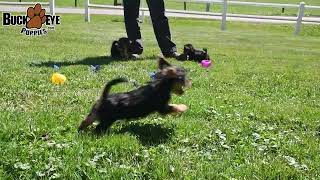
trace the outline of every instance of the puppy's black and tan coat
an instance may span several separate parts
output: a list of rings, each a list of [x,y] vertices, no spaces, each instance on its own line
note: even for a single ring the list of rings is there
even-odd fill
[[[126,82],[126,80],[121,78],[110,81],[106,86],[101,97],[94,105],[90,113],[81,124],[79,128],[79,132],[90,125],[96,120],[100,122],[96,128],[96,133],[100,134],[104,132],[116,121],[122,119],[130,119],[142,117],[154,112],[158,112],[161,114],[166,114],[178,112],[183,112],[187,110],[187,106],[182,104],[178,105],[173,104],[169,104],[171,97],[171,92],[181,96],[184,92],[183,88],[191,85],[191,83],[186,76],[186,72],[183,68],[171,65],[166,61],[160,57],[159,61],[159,71],[156,75],[155,79],[148,84],[132,91],[124,93],[109,94],[110,88],[114,85],[121,82]]]

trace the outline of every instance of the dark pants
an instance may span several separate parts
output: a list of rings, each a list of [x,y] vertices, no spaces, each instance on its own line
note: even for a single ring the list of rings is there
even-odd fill
[[[155,35],[159,46],[161,50],[163,55],[169,55],[174,52],[176,52],[176,46],[171,40],[171,35],[169,27],[168,19],[165,15],[165,9],[163,0],[147,0],[147,2],[149,9],[153,25]],[[125,23],[127,35],[129,39],[133,42],[131,48],[134,53],[141,54],[143,51],[140,28],[138,23],[139,13],[140,0],[123,0],[124,12]]]

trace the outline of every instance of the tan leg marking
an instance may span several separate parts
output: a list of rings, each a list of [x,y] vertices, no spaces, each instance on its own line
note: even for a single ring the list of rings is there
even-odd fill
[[[173,107],[173,113],[181,113],[187,111],[188,107],[186,105],[182,104],[170,104],[171,107]]]

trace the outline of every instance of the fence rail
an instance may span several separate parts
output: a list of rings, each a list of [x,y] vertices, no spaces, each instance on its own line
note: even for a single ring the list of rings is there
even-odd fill
[[[299,6],[299,4],[291,4],[275,3],[271,3],[255,2],[237,1],[228,1],[229,6],[230,5],[234,5],[251,6],[269,7],[284,8],[298,8]],[[198,3],[212,3],[223,4],[223,0],[174,0],[177,2],[181,2]],[[312,9],[320,9],[320,6],[316,6],[306,5],[305,8]]]
[[[207,3],[206,9],[208,10],[209,6],[207,4],[216,3],[222,4],[221,13],[199,12],[195,12],[176,10],[165,10],[168,12],[186,14],[208,15],[217,16],[217,15],[221,16],[221,30],[226,30],[226,25],[228,14],[227,15],[228,5],[254,6],[268,7],[291,8],[297,8],[298,10],[297,16],[295,20],[296,22],[294,33],[296,36],[300,33],[302,25],[305,9],[320,9],[320,6],[313,6],[307,5],[303,2],[300,2],[300,4],[285,4],[271,3],[249,2],[238,1],[218,0],[178,0],[176,1],[183,2],[186,7],[186,2],[203,3]],[[121,6],[102,5],[98,4],[91,4],[89,0],[85,0],[85,21],[90,23],[90,8],[96,8],[119,9],[123,9],[123,7]],[[264,16],[260,19],[273,20],[284,20],[280,17]],[[141,5],[140,12],[142,22],[144,18],[144,12],[149,10]],[[249,16],[246,18],[250,18]]]
[[[21,6],[26,5],[35,5],[37,3],[41,3],[41,5],[44,5],[49,6],[49,2],[6,2],[0,1],[0,5],[23,5]]]
[[[33,6],[38,3],[39,3],[43,6],[45,6],[49,7],[50,11],[51,16],[52,15],[55,15],[55,0],[49,0],[49,2],[10,2],[0,1],[0,5],[9,5],[24,6]]]
[[[320,9],[320,6],[316,6],[306,5],[305,7],[308,9]]]

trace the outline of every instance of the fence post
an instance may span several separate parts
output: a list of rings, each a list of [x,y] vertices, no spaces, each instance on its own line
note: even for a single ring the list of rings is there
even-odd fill
[[[140,21],[143,23],[144,22],[144,18],[145,14],[144,10],[141,9]],[[141,0],[140,3],[140,8],[143,8],[144,6],[144,0]]]
[[[302,20],[304,15],[305,6],[305,2],[300,2],[298,13],[297,22],[296,21],[295,31],[295,35],[298,35],[300,33],[302,24]]]
[[[187,8],[187,4],[188,3],[184,2],[184,9],[186,12]]]
[[[206,12],[209,12],[210,10],[210,3],[206,3]]]
[[[89,0],[85,0],[84,3],[85,8],[84,6],[85,12],[85,22],[90,22],[90,17],[89,4]]]
[[[50,13],[53,17],[55,14],[55,0],[50,0],[49,3],[50,11]]]
[[[224,30],[222,31],[226,30],[226,25],[227,11],[227,0],[223,0],[222,16],[221,25],[221,30]]]

